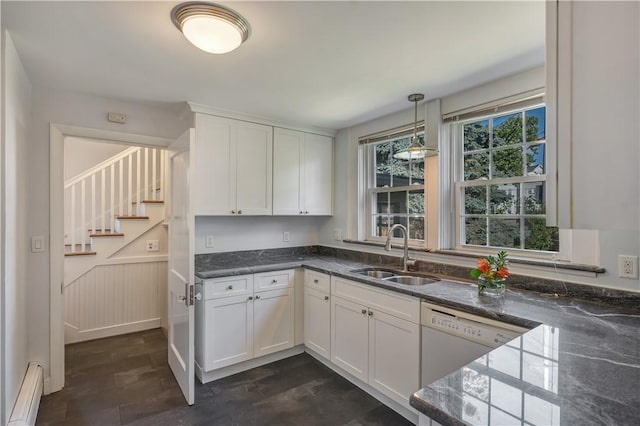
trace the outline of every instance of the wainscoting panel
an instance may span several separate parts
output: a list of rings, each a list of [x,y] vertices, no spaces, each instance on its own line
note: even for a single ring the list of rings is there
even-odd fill
[[[68,285],[64,288],[65,312],[65,343],[72,343],[164,326],[166,322],[167,276],[167,262],[163,261],[114,264],[97,266]]]

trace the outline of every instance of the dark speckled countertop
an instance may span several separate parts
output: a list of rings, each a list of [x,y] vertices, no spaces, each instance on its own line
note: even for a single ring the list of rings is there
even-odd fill
[[[436,283],[420,287],[408,286],[366,277],[349,271],[372,266],[390,266],[381,258],[365,262],[309,252],[277,252],[269,253],[253,251],[217,255],[200,255],[196,257],[196,276],[202,279],[302,267],[418,297],[424,300],[532,329],[522,336],[419,390],[411,398],[411,406],[443,425],[636,425],[640,424],[640,310],[634,293],[628,303],[601,303],[553,294],[509,288],[503,300],[478,297],[476,285],[444,279]]]

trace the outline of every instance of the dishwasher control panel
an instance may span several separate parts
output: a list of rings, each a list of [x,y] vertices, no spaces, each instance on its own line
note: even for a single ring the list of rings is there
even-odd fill
[[[492,347],[496,347],[508,342],[527,330],[510,325],[496,324],[496,321],[486,319],[485,323],[482,317],[457,311],[447,308],[443,308],[436,305],[431,305],[423,302],[421,323],[424,326],[451,334],[455,336],[487,346]]]

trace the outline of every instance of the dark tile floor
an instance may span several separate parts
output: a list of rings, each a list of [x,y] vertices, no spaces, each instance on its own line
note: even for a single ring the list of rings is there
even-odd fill
[[[66,346],[66,385],[62,391],[42,398],[37,420],[37,425],[89,425],[94,426],[127,425],[239,425],[291,425],[302,426],[325,425],[409,425],[405,419],[305,353],[203,385],[196,380],[196,402],[192,407],[187,406],[167,364],[167,341],[160,329],[147,331]]]

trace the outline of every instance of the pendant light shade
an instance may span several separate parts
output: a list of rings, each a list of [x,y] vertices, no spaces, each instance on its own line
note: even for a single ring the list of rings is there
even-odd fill
[[[417,136],[417,129],[418,125],[417,118],[417,103],[425,98],[423,94],[412,94],[407,97],[410,102],[414,102],[415,106],[414,111],[414,135],[411,143],[407,149],[408,153],[411,159],[423,158],[426,156],[427,150],[424,145],[421,144]]]
[[[190,42],[200,49],[210,53],[221,54],[234,50],[247,40],[250,34],[250,27],[248,23],[241,15],[230,9],[213,3],[197,2],[190,2],[177,5],[171,12],[172,21]]]

